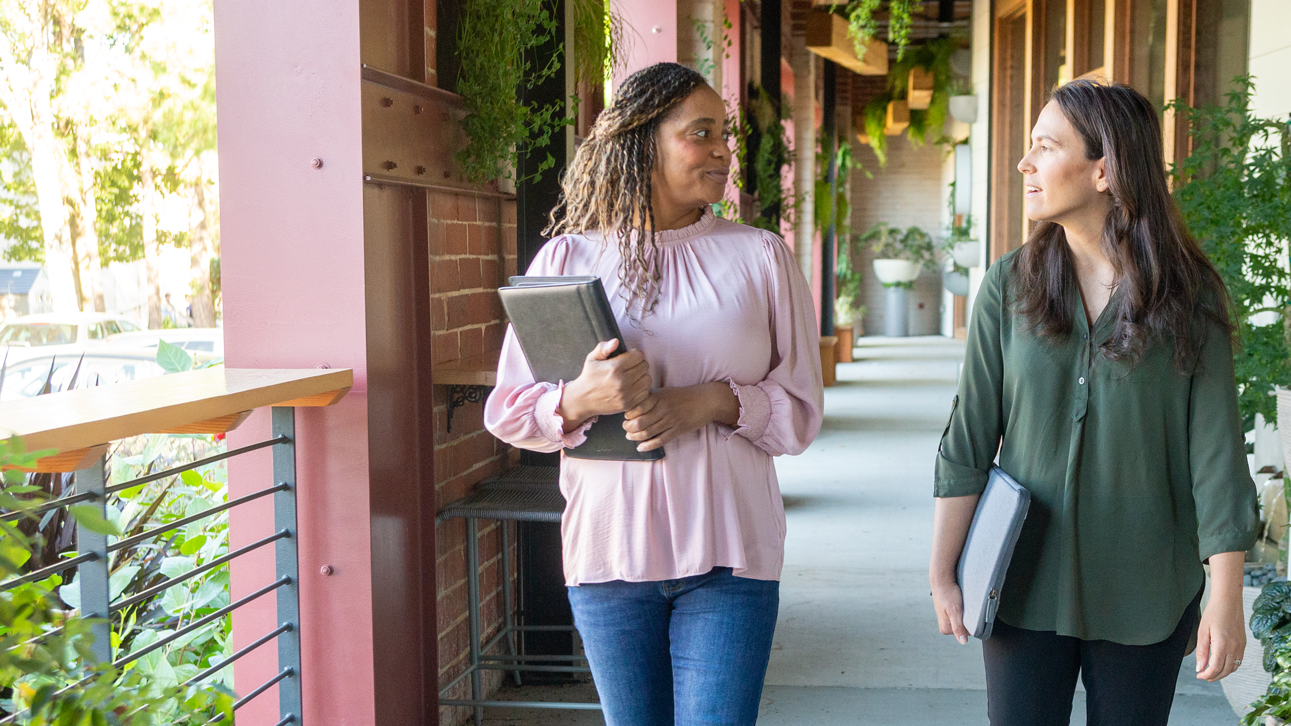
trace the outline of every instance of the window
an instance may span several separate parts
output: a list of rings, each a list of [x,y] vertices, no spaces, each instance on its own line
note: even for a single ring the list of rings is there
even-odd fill
[[[106,337],[105,332],[104,325],[100,323],[93,324],[90,324],[88,328],[88,340],[102,340]]]
[[[68,324],[40,323],[11,324],[0,330],[0,345],[14,345],[30,347],[37,347],[51,345],[72,344],[76,342],[77,334],[77,326]]]

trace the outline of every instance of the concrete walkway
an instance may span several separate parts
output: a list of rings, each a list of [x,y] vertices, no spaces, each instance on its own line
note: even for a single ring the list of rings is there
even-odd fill
[[[954,393],[963,343],[939,338],[862,339],[857,362],[838,366],[839,385],[826,390],[826,420],[820,436],[805,455],[777,460],[788,523],[779,620],[759,721],[761,726],[909,726],[933,724],[987,725],[981,645],[973,639],[967,647],[939,634],[931,607],[926,573],[931,536],[933,460]],[[1171,726],[1224,726],[1238,723],[1217,685],[1195,681],[1191,657],[1183,663]],[[598,713],[488,710],[491,724],[604,724]],[[589,686],[508,689],[502,698],[559,698],[596,700]],[[1078,693],[1071,724],[1085,724],[1083,693]]]

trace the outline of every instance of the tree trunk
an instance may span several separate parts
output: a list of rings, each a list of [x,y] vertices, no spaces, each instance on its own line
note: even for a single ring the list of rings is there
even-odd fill
[[[147,325],[149,329],[162,329],[161,295],[159,283],[159,275],[160,253],[157,232],[157,223],[158,197],[152,168],[146,159],[141,165],[142,237],[146,270],[147,301]]]
[[[210,263],[212,255],[210,229],[211,231],[210,216],[213,212],[208,206],[205,185],[205,175],[201,174],[194,185],[193,191],[194,217],[195,223],[190,224],[190,259],[194,280],[191,305],[192,326],[199,328],[215,328],[214,307],[210,275]]]
[[[82,135],[77,134],[78,175],[80,180],[80,203],[77,210],[78,220],[77,228],[79,233],[76,242],[84,308],[106,313],[97,227],[97,205],[95,195],[95,177],[89,149]]]
[[[80,310],[73,272],[73,262],[67,212],[64,202],[59,143],[52,129],[52,112],[47,99],[32,98],[33,125],[28,143],[40,214],[45,256],[44,265],[50,284],[55,312],[74,312]]]

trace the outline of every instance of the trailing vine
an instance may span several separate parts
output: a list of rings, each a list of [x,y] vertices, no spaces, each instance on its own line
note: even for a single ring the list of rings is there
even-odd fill
[[[752,110],[756,134],[756,148],[753,161],[753,181],[758,199],[759,211],[752,221],[753,226],[779,233],[782,220],[792,219],[792,212],[796,204],[796,196],[791,192],[786,193],[783,185],[785,168],[791,166],[791,147],[784,124],[783,105],[773,104],[768,94],[759,85]]]
[[[541,68],[532,61],[535,50],[554,40],[558,27],[552,0],[465,0],[457,38],[457,52],[462,64],[456,86],[469,114],[461,121],[469,142],[456,156],[464,176],[473,183],[512,178],[519,150],[536,151],[547,147],[556,133],[572,123],[577,111],[578,97],[574,95],[566,115],[560,98],[543,103],[517,102],[517,92],[531,90],[553,77],[560,70],[564,51],[555,53]],[[575,70],[577,78],[595,83],[602,81],[619,57],[621,23],[600,0],[569,0],[574,3]],[[556,163],[549,152],[530,178],[536,178]]]
[[[848,32],[853,41],[857,58],[863,58],[869,43],[877,34],[878,24],[875,15],[882,4],[881,0],[853,0],[847,7],[847,14],[849,25]],[[889,0],[889,12],[888,41],[897,44],[897,61],[904,59],[905,50],[908,45],[913,22],[912,9],[915,4],[922,5],[918,0]]]
[[[907,57],[894,63],[889,72],[889,85],[885,92],[870,100],[864,110],[864,126],[869,145],[873,149],[881,167],[886,166],[887,137],[885,133],[888,104],[894,100],[908,98],[910,71],[917,67],[929,72],[933,79],[933,93],[928,109],[910,109],[910,121],[905,133],[912,144],[918,145],[923,143],[954,144],[953,140],[943,135],[943,129],[949,114],[949,101],[956,84],[949,60],[960,44],[953,38],[942,37],[914,47]]]

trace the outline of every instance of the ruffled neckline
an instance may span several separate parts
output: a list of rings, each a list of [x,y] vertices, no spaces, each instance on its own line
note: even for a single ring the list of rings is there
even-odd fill
[[[660,231],[654,237],[656,244],[670,244],[688,240],[706,233],[715,225],[716,217],[710,206],[706,205],[702,208],[701,216],[695,223],[681,228]]]

